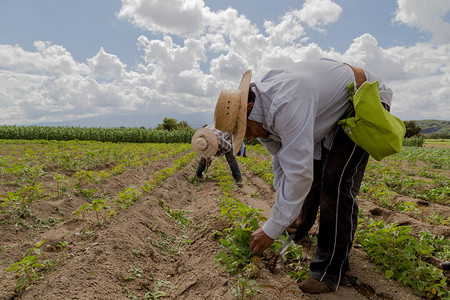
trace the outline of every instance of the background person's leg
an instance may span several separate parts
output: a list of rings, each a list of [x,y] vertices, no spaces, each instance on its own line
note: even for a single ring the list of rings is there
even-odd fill
[[[196,177],[201,178],[202,178],[203,173],[206,167],[206,159],[203,157],[201,157],[197,167],[196,173]]]
[[[231,150],[225,154],[226,159],[230,167],[232,174],[232,175],[236,182],[239,181],[241,181],[241,175],[238,163],[234,155],[233,154],[233,148],[231,148]]]

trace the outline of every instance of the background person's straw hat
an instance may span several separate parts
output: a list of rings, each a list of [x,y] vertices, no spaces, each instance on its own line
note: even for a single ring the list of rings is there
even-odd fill
[[[247,119],[247,108],[249,88],[252,72],[251,70],[247,70],[242,77],[240,84],[239,89],[227,90],[222,90],[220,94],[215,108],[214,121],[215,128],[232,134],[232,139],[234,155],[237,155],[245,136]]]
[[[198,156],[206,158],[210,158],[216,154],[218,150],[218,141],[216,136],[212,130],[205,128],[201,128],[195,132],[191,140],[191,144],[193,149],[197,154]]]

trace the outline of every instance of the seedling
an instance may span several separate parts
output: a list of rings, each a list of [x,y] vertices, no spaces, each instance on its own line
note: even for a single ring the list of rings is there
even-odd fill
[[[30,285],[32,281],[39,278],[36,268],[50,268],[54,264],[54,260],[47,260],[41,249],[46,240],[43,241],[36,243],[33,248],[29,249],[24,255],[24,257],[21,261],[14,263],[8,267],[5,271],[11,271],[15,272],[18,279],[16,283],[16,290],[19,290],[25,288]],[[35,255],[31,255],[32,253],[36,254],[42,257],[45,260],[41,261]]]
[[[300,293],[300,291],[298,290],[292,290],[287,288],[293,284],[289,283],[291,284],[287,284],[286,286],[280,287],[273,285],[261,285],[261,287],[269,288],[274,290],[276,293],[276,299],[281,300],[283,297],[284,296],[288,294],[293,294]]]
[[[30,285],[32,281],[38,278],[35,268],[44,267],[43,263],[40,263],[37,257],[33,255],[27,255],[19,262],[14,263],[8,267],[5,271],[11,271],[15,272],[18,279],[16,283],[16,290],[19,290],[25,288]]]
[[[97,223],[100,224],[100,216],[103,216],[103,221],[106,221],[106,217],[108,213],[107,211],[109,208],[106,202],[106,199],[96,199],[91,203],[87,203],[82,205],[76,210],[72,213],[76,216],[75,220],[78,219],[79,215],[80,215],[84,218],[85,218],[85,214],[90,211],[91,211],[95,212]]]
[[[235,279],[236,281],[236,287],[233,289],[234,297],[240,300],[248,299],[252,299],[255,294],[259,292],[260,288],[256,285],[256,281],[243,276],[239,275],[237,279]]]

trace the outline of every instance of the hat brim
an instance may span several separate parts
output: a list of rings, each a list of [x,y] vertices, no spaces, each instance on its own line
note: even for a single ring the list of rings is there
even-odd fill
[[[215,134],[212,130],[206,128],[202,128],[198,130],[197,130],[192,137],[191,141],[191,145],[193,149],[197,154],[200,157],[210,158],[216,154],[218,150],[218,142],[217,138]],[[200,150],[197,146],[195,142],[198,138],[203,138],[207,141],[208,145],[208,147],[204,150]]]
[[[245,136],[247,124],[247,111],[248,97],[251,78],[252,72],[251,70],[247,70],[243,75],[240,84],[239,88],[240,92],[240,106],[238,114],[237,122],[235,130],[232,135],[233,150],[233,154],[236,156],[240,149]]]

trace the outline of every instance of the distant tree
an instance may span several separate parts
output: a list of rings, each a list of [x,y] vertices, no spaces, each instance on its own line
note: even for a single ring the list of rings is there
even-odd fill
[[[180,121],[177,126],[179,128],[176,128],[182,130],[187,129],[192,129],[187,122],[188,121]]]
[[[406,121],[404,122],[406,129],[405,137],[408,138],[419,135],[421,133],[422,129],[422,128],[416,125],[415,121]]]
[[[178,123],[176,119],[172,118],[167,118],[167,117],[163,119],[163,123],[157,125],[156,130],[183,130],[192,129],[186,121],[181,121]]]

